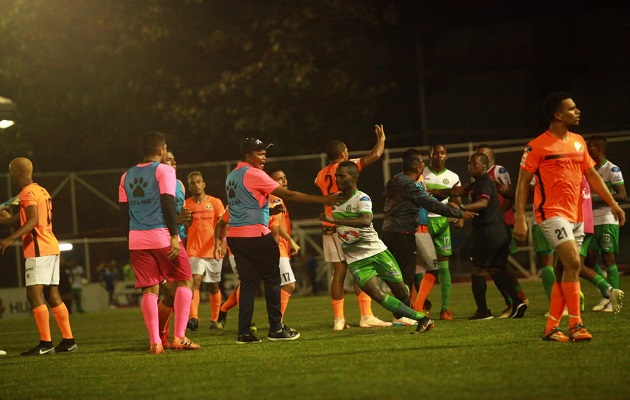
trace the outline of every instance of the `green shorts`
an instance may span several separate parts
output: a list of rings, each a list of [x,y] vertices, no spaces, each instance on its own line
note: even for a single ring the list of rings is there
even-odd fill
[[[536,224],[532,226],[532,236],[534,245],[535,253],[543,255],[548,255],[553,254],[553,248],[547,240],[544,235],[539,225]]]
[[[588,250],[589,252],[590,243],[594,241],[594,235],[589,233],[585,233],[584,239],[581,247],[580,248],[580,256],[581,256],[585,258],[587,257]]]
[[[510,255],[515,254],[518,252],[516,241],[514,238],[513,231],[513,226],[508,226],[508,227],[510,234],[511,239],[510,243],[509,252]]]
[[[376,276],[387,282],[402,282],[403,280],[401,271],[394,257],[388,250],[384,250],[384,251],[373,256],[348,264],[348,269],[352,274],[356,283],[362,288],[369,279]]]
[[[437,255],[444,256],[452,256],[450,228],[448,218],[444,217],[430,217],[428,220],[428,229],[433,241]]]
[[[591,241],[589,246],[588,251],[596,251],[604,253],[613,253],[618,254],[619,240],[619,225],[615,224],[603,224],[594,226],[594,237]]]

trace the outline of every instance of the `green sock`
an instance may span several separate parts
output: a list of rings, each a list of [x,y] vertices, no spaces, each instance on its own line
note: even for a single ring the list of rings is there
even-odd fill
[[[607,268],[607,280],[610,285],[615,289],[619,289],[619,273],[617,264],[613,264],[608,267]]]
[[[408,318],[418,321],[426,316],[423,312],[418,312],[402,303],[401,301],[394,297],[386,294],[384,300],[380,304],[385,308],[395,314],[402,315]]]
[[[450,304],[451,288],[452,284],[451,280],[451,276],[449,266],[449,260],[445,261],[438,261],[438,275],[441,292],[442,306],[441,311],[448,310],[449,302]]]
[[[598,274],[603,277],[604,277],[604,275],[603,270],[602,270],[600,265],[596,264],[592,269]]]
[[[543,287],[549,300],[550,298],[552,289],[555,282],[555,274],[554,270],[552,266],[544,266],[541,271],[541,275]]]
[[[598,288],[602,294],[602,297],[608,298],[608,288],[612,285],[609,285],[607,281],[602,277],[599,275],[597,275],[592,279],[589,281]]]

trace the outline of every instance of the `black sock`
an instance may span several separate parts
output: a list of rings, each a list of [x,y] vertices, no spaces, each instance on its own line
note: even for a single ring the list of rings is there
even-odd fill
[[[476,305],[479,312],[484,312],[488,310],[487,306],[486,297],[487,284],[484,276],[480,276],[472,275],[472,290]]]

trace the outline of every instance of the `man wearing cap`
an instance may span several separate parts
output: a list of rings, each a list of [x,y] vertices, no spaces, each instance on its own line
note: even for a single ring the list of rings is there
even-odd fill
[[[226,179],[226,190],[230,214],[227,236],[227,242],[234,255],[239,272],[241,290],[239,306],[239,331],[237,344],[257,343],[261,341],[249,331],[254,307],[254,296],[262,278],[264,285],[268,317],[270,326],[268,339],[272,341],[296,340],[301,334],[283,325],[280,302],[279,248],[268,226],[269,216],[269,195],[272,194],[285,200],[326,205],[332,205],[337,201],[338,195],[316,196],[289,190],[281,186],[262,171],[266,161],[266,151],[274,145],[264,143],[256,138],[250,137],[243,140],[240,145],[241,160]]]

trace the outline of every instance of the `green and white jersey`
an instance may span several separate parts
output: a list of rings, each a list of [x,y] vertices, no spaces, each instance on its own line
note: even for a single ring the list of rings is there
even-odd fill
[[[622,173],[619,167],[607,160],[596,170],[602,178],[608,189],[612,194],[616,193],[615,186],[624,184]],[[593,202],[593,221],[594,225],[613,224],[618,224],[613,215],[608,205],[601,202]]]
[[[377,254],[387,249],[387,248],[379,238],[371,223],[369,227],[361,228],[355,228],[337,224],[336,229],[346,260],[348,264],[359,261]],[[333,206],[332,211],[333,217],[338,220],[356,218],[365,213],[372,214],[372,202],[370,197],[361,191],[357,190],[350,199],[337,206]]]
[[[459,177],[457,174],[447,169],[439,173],[436,173],[427,166],[426,166],[423,172],[424,181],[427,189],[429,190],[434,189],[449,189],[451,188],[460,182]],[[432,218],[436,217],[447,218],[437,214],[433,213],[429,213],[427,217]],[[449,199],[447,198],[442,201],[442,203],[447,204]]]

